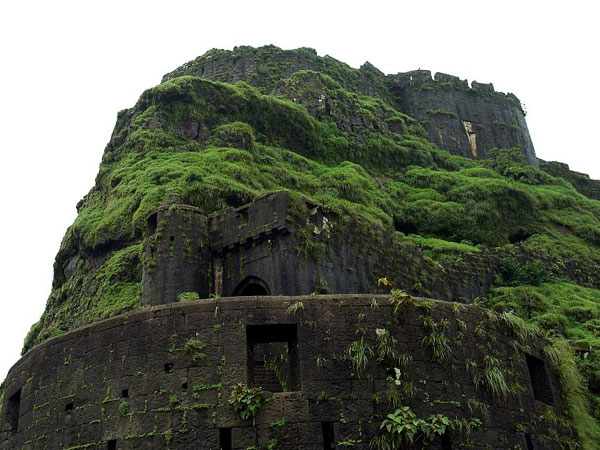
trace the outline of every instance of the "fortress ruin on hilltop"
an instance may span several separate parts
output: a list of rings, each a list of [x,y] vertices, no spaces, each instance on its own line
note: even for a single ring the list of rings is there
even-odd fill
[[[287,450],[396,449],[559,450],[561,438],[575,434],[565,419],[567,403],[556,356],[546,339],[512,313],[499,314],[472,303],[488,293],[500,271],[499,251],[458,239],[449,244],[470,250],[435,260],[406,237],[423,224],[395,212],[396,199],[409,195],[407,184],[400,183],[377,151],[408,167],[429,160],[433,172],[455,157],[439,150],[470,158],[492,158],[494,147],[518,147],[528,165],[538,167],[522,106],[514,95],[495,92],[493,86],[421,70],[386,76],[368,63],[356,70],[307,48],[289,52],[273,47],[257,49],[242,47],[233,52],[214,50],[166,75],[161,85],[144,93],[135,107],[120,113],[93,190],[77,207],[83,219],[70,228],[56,259],[54,288],[42,325],[6,378],[0,418],[0,450]],[[310,170],[309,158],[323,157],[314,165],[314,184],[323,183],[329,161],[349,185],[351,169],[370,181],[368,198],[387,193],[386,220],[366,218],[368,205],[345,198],[335,210],[311,202],[295,187],[301,182],[291,174],[285,186],[269,191],[271,184],[246,190],[211,186],[184,197],[170,197],[170,173],[186,165],[207,163],[209,151],[215,162],[207,171],[177,173],[180,191],[204,182],[209,170],[243,171],[243,164],[280,162]],[[126,286],[118,295],[139,293],[125,313],[92,317],[89,323],[78,321],[81,312],[99,302],[98,290]],[[414,197],[440,203],[452,203],[424,182]],[[535,229],[504,229],[506,246],[528,238]],[[563,266],[578,280],[588,276],[583,263]],[[478,168],[473,176],[503,178],[488,168]],[[66,322],[64,333],[49,337],[58,318]],[[519,203],[498,187],[499,202]],[[108,268],[113,270],[106,278],[86,276]],[[333,185],[327,195],[342,195]],[[327,127],[318,121],[327,114]],[[145,191],[135,183],[152,185]]]

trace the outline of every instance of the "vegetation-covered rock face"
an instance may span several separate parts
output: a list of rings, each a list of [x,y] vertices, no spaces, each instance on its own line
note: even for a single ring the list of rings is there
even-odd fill
[[[213,50],[167,75],[161,84],[144,92],[134,107],[119,113],[115,129],[103,157],[95,185],[78,205],[78,217],[66,233],[56,259],[54,281],[46,309],[27,337],[23,351],[50,337],[94,321],[140,307],[141,248],[146,218],[170,197],[201,209],[205,214],[239,206],[271,191],[285,190],[296,196],[303,196],[336,215],[369,224],[358,235],[367,240],[371,229],[384,230],[394,236],[388,244],[413,255],[416,267],[435,267],[442,278],[445,268],[475,259],[495,268],[495,281],[485,296],[469,300],[502,312],[511,311],[550,334],[566,337],[575,353],[596,421],[600,418],[600,207],[595,182],[545,163],[540,171],[528,164],[519,147],[490,150],[486,159],[470,159],[448,153],[431,142],[423,122],[395,108],[399,105],[385,85],[385,76],[367,63],[358,71],[329,57],[319,57],[310,48],[286,52],[271,46],[258,49],[242,47],[230,52]],[[396,287],[427,296],[427,290],[418,283],[407,285],[392,274],[381,274]],[[597,433],[598,423],[587,423],[589,434]],[[285,62],[277,62],[280,54],[286,54]],[[241,66],[234,63],[240,59],[249,62]]]

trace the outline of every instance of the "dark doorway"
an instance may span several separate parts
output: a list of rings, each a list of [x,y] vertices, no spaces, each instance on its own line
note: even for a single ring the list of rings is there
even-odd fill
[[[274,324],[272,325],[250,325],[246,327],[248,350],[248,368],[249,384],[271,392],[286,392],[299,390],[299,376],[297,342],[297,326],[293,324]]]
[[[266,295],[270,295],[270,289],[265,281],[257,277],[252,276],[248,276],[237,285],[232,294],[232,296],[245,296]]]
[[[335,444],[333,422],[321,422],[322,428],[323,442],[323,446],[324,450],[334,450]]]
[[[18,429],[19,418],[20,414],[21,396],[21,389],[20,389],[8,399],[7,415],[8,415],[7,421],[10,427],[10,432],[16,433]]]
[[[525,434],[525,438],[527,447],[527,450],[535,450],[532,439],[530,434]]]
[[[541,401],[550,405],[554,405],[554,400],[551,386],[549,380],[544,361],[534,356],[526,354],[526,360],[532,384],[535,399]]]

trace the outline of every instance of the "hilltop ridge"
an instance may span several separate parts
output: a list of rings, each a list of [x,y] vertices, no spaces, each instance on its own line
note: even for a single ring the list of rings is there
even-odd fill
[[[186,75],[230,83],[244,81],[268,94],[283,95],[303,103],[307,100],[281,90],[281,80],[289,78],[295,73],[308,70],[320,73],[329,77],[345,89],[363,95],[379,98],[395,108],[408,114],[421,122],[428,134],[428,138],[441,148],[465,157],[486,158],[490,150],[497,147],[519,146],[529,164],[536,167],[538,163],[524,117],[525,113],[519,99],[512,93],[506,94],[495,91],[491,83],[468,82],[452,75],[437,72],[433,77],[430,71],[422,70],[386,75],[368,62],[355,69],[329,56],[319,57],[314,49],[306,48],[283,50],[274,46],[266,46],[257,48],[242,46],[231,51],[214,49],[195,59],[186,63],[163,77],[162,82]]]

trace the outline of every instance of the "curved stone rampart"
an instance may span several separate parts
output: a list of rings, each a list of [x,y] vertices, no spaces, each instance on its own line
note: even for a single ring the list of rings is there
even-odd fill
[[[19,449],[224,449],[270,448],[292,449],[355,448],[366,448],[380,433],[380,425],[385,416],[406,405],[424,424],[436,413],[445,416],[457,427],[436,437],[430,448],[513,448],[531,443],[536,448],[554,448],[552,424],[539,418],[561,408],[559,381],[540,351],[542,342],[535,338],[523,343],[505,319],[479,307],[405,296],[341,295],[320,296],[218,298],[150,307],[87,326],[47,341],[31,350],[9,372],[5,387],[0,450]],[[265,387],[255,419],[242,419],[229,402],[236,383]],[[493,370],[505,383],[495,383],[487,376]]]
[[[452,153],[471,158],[487,158],[494,157],[490,150],[497,148],[519,147],[526,161],[534,167],[539,167],[533,144],[528,130],[524,111],[520,101],[514,94],[495,91],[492,84],[472,82],[470,88],[467,81],[447,74],[437,73],[432,77],[430,71],[419,70],[387,76],[386,81],[399,109],[422,121],[431,141]]]

